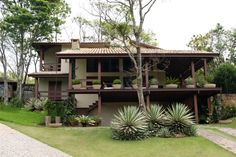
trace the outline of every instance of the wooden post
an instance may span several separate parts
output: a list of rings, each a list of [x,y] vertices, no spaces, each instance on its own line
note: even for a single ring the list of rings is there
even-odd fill
[[[42,67],[43,57],[43,49],[40,49],[40,60],[39,58],[40,64],[40,71],[42,71]]]
[[[196,83],[195,72],[195,68],[193,60],[191,63],[191,70],[193,83],[196,87]]]
[[[204,76],[207,77],[208,73],[208,69],[207,60],[205,59],[203,59],[204,63]]]
[[[211,98],[207,98],[208,110],[208,114],[211,115],[212,115],[213,111],[212,105]]]
[[[38,96],[39,88],[38,90],[39,86],[38,84],[39,84],[38,78],[36,76],[35,81],[35,98],[38,98],[39,94]]]
[[[150,98],[149,94],[147,95],[146,96],[146,107],[149,108],[150,106]]]
[[[69,61],[69,70],[68,83],[68,87],[71,91],[72,87],[72,63],[70,59]]]
[[[198,108],[197,95],[195,94],[193,98],[194,100],[194,110],[196,123],[200,122],[199,121],[198,114]]]
[[[98,113],[96,114],[101,115],[101,107],[102,103],[101,100],[101,96],[99,92],[98,97]]]
[[[149,76],[148,67],[148,63],[145,63],[145,82],[147,90],[149,86]]]
[[[102,81],[101,80],[101,60],[99,58],[98,63],[98,80]]]

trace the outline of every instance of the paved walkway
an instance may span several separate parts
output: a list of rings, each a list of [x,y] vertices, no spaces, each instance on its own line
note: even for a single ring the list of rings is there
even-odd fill
[[[236,142],[232,141],[214,133],[202,128],[198,130],[198,135],[202,136],[202,137],[206,138],[211,141],[227,150],[228,150],[236,154]],[[235,129],[225,128],[216,128],[219,130],[224,132],[224,133],[232,135],[232,136],[236,136],[236,134],[233,133],[236,133],[236,130]]]
[[[8,127],[8,126],[1,124],[0,125],[0,157],[71,157],[61,151],[47,145],[36,140]]]

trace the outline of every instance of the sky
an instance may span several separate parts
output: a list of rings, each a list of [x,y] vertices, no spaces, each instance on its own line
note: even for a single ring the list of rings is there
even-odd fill
[[[152,30],[156,35],[157,42],[159,47],[166,49],[189,49],[186,45],[194,34],[202,34],[207,32],[211,29],[215,27],[218,22],[227,29],[236,28],[236,22],[235,18],[236,12],[235,5],[236,7],[236,0],[157,0],[151,11],[147,16],[144,26],[144,30]],[[90,8],[88,4],[88,0],[65,0],[71,8],[72,12],[71,17],[67,19],[67,23],[65,25],[62,33],[61,40],[69,40],[72,38],[78,38],[78,26],[74,23],[71,22],[71,19],[79,15],[82,16],[89,17],[85,10]]]

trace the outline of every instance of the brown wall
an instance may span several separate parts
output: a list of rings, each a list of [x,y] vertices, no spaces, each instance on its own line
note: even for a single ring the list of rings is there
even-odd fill
[[[221,102],[222,106],[233,105],[236,107],[236,94],[222,94],[221,100],[223,100]]]

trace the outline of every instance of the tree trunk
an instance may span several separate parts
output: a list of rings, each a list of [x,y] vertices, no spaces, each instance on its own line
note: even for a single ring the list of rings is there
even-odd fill
[[[8,88],[7,73],[7,64],[6,64],[3,66],[4,72],[4,78],[3,76],[4,82],[4,103],[7,104],[8,100],[8,91],[9,93]],[[4,62],[6,63],[6,59],[6,57]]]

